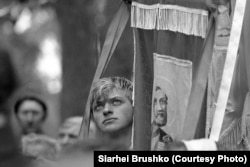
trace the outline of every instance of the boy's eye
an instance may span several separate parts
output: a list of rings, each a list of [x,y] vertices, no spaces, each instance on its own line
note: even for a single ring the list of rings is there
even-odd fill
[[[100,111],[103,107],[104,105],[101,103],[99,103],[95,105],[94,110],[96,111]]]
[[[121,100],[114,99],[112,103],[114,104],[112,105],[120,105],[121,104]]]

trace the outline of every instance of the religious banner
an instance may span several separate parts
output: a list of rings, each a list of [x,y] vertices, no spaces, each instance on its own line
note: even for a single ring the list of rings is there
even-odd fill
[[[158,101],[153,98],[161,88],[166,94],[166,98],[161,103],[166,106],[168,118],[161,118],[167,123],[161,128],[168,135],[163,135],[162,139],[163,143],[168,143],[172,141],[181,139],[184,124],[187,113],[187,109],[190,93],[192,92],[194,80],[198,80],[198,71],[201,67],[202,55],[203,46],[209,25],[209,12],[205,0],[150,0],[133,0],[131,7],[131,26],[133,27],[135,43],[134,42],[135,49],[134,84],[135,88],[134,97],[135,112],[134,125],[134,149],[139,150],[162,149],[162,145],[156,145],[157,141],[154,137],[161,132],[154,133],[156,129],[153,125],[154,111],[153,113],[154,104]],[[200,91],[205,95],[206,87],[206,80],[201,79],[204,86]],[[207,68],[210,66],[209,53],[205,57],[209,58],[202,67]],[[200,127],[205,129],[205,120],[203,125]],[[204,109],[202,116],[206,114]],[[203,96],[199,99],[203,101]],[[206,78],[206,69],[204,76]]]
[[[192,62],[188,60],[184,60],[165,55],[161,55],[154,53],[154,81],[153,92],[152,105],[152,131],[151,150],[158,150],[160,146],[159,143],[160,142],[167,144],[175,140],[180,140],[182,133],[182,129],[186,114],[187,106],[192,84]]]

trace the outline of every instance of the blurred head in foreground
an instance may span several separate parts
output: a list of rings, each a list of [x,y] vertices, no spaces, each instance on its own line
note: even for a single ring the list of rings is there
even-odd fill
[[[22,150],[25,155],[32,158],[37,159],[35,158],[40,158],[52,161],[55,161],[60,150],[60,146],[55,139],[52,138],[47,136],[43,135],[30,134],[22,137]]]

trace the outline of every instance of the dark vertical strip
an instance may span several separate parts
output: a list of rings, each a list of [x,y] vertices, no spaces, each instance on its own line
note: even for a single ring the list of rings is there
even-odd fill
[[[20,146],[19,145],[19,138],[15,135],[11,126],[11,110],[9,105],[8,104],[8,100],[12,100],[10,98],[13,92],[17,89],[19,85],[19,81],[17,77],[15,69],[12,63],[11,56],[7,51],[8,50],[3,49],[1,45],[0,50],[0,167],[14,167],[18,166],[21,167],[28,166],[28,162],[21,153],[21,150],[19,150]]]
[[[134,127],[134,150],[150,150],[151,136],[151,107],[152,99],[153,77],[154,79],[153,72],[153,42],[154,32],[150,31],[135,29],[136,46],[135,67],[135,104]]]
[[[249,32],[250,26],[250,1],[247,1],[245,12],[243,27],[242,31],[240,44],[239,49],[239,54],[245,57],[245,64],[247,71],[248,89],[249,92],[250,86],[250,54],[249,56],[250,50],[250,30]]]
[[[73,0],[69,1],[65,0],[61,0],[57,1],[56,8],[57,14],[59,21],[61,29],[62,45],[62,53],[63,81],[62,79],[63,85],[61,100],[61,113],[62,119],[66,118],[73,115],[79,115],[83,113],[86,102],[93,77],[94,73],[95,65],[95,59],[94,59],[96,51],[94,47],[94,40],[96,28],[92,23],[93,17],[89,11],[91,7],[92,0]]]

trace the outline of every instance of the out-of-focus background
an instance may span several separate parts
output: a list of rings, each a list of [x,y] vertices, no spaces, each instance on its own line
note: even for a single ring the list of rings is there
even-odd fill
[[[90,87],[96,68],[98,60],[105,38],[108,27],[122,0],[21,0],[0,0],[0,45],[5,48],[10,52],[21,83],[18,89],[11,98],[10,103],[23,96],[30,95],[38,96],[44,100],[48,106],[48,118],[43,126],[45,133],[52,137],[56,137],[58,129],[62,121],[71,116],[78,115],[83,115]],[[119,75],[131,79],[133,62],[133,38],[132,31],[128,24],[120,40],[109,65],[104,75],[109,76]]]

